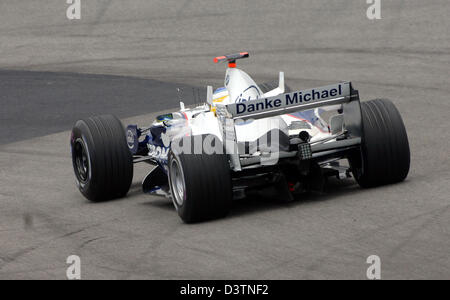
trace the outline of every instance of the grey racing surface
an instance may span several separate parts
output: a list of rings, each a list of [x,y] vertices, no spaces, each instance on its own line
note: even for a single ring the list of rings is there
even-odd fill
[[[0,4],[0,279],[66,279],[67,256],[78,255],[81,259],[81,278],[86,279],[366,279],[367,256],[379,255],[382,279],[450,279],[450,96],[449,74],[450,68],[450,5],[447,0],[382,1],[381,20],[370,20],[366,17],[367,1],[300,1],[112,0],[82,1],[82,20],[67,20],[65,0],[25,1],[3,0]],[[140,184],[148,169],[144,164],[136,166],[134,182],[127,198],[94,204],[84,199],[76,188],[71,162],[69,144],[70,128],[75,120],[94,114],[115,113],[125,122],[147,126],[160,111],[176,110],[178,105],[177,86],[183,90],[182,99],[194,101],[194,90],[209,84],[222,86],[225,66],[212,64],[213,56],[249,50],[250,59],[238,61],[239,65],[259,82],[275,80],[279,71],[284,71],[288,85],[300,89],[351,80],[364,100],[385,97],[392,99],[403,116],[411,147],[411,169],[406,182],[373,189],[360,189],[352,179],[331,181],[324,192],[310,194],[300,201],[284,204],[270,197],[254,197],[236,202],[228,218],[191,225],[182,224],[170,200],[142,194]]]

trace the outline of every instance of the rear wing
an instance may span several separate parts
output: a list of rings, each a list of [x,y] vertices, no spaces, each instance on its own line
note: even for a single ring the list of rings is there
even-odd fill
[[[243,102],[224,105],[217,104],[217,112],[227,118],[232,119],[240,119],[244,120],[265,118],[314,108],[324,106],[339,104],[348,102],[357,95],[353,94],[350,81],[341,83],[310,89],[281,94],[280,95]]]
[[[357,141],[362,139],[362,121],[359,96],[358,91],[353,89],[351,82],[342,82],[336,84],[315,88],[285,93],[271,97],[263,98],[242,102],[225,105],[219,104],[216,105],[216,113],[221,124],[227,153],[231,153],[230,158],[234,171],[241,171],[241,162],[236,150],[237,146],[235,127],[235,120],[259,119],[277,116],[315,108],[325,106],[337,105],[341,104],[346,133],[348,138]]]

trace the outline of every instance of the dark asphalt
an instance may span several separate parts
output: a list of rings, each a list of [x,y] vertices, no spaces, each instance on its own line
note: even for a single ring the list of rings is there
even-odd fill
[[[179,93],[176,88],[179,88],[183,100],[187,105],[194,103],[194,94],[197,98],[197,93],[204,94],[204,89],[195,88],[184,84],[167,83],[149,79],[107,75],[96,75],[69,73],[17,71],[10,71],[0,70],[0,102],[1,106],[0,117],[0,144],[4,144],[58,132],[70,129],[76,120],[98,114],[114,114],[120,118],[124,118],[156,111],[160,111],[178,106]]]

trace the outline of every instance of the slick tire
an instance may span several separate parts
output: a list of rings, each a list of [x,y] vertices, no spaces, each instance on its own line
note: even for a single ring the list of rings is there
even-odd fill
[[[133,177],[133,159],[126,142],[125,132],[121,121],[114,116],[110,115],[101,115],[92,117],[78,121],[73,128],[71,138],[72,161],[78,187],[81,193],[89,200],[95,202],[110,200],[123,197],[128,193]]]
[[[188,154],[191,153],[198,153],[193,151],[193,146],[196,141],[204,141],[207,135],[186,137],[182,141],[178,140],[171,143],[174,144],[181,144],[187,142],[192,146],[190,151],[180,151],[172,148],[169,153],[168,161],[169,177],[169,183],[173,202],[179,215],[184,222],[191,223],[224,217],[229,212],[232,200],[232,183],[230,165],[226,154],[224,154],[223,146],[219,139],[214,138],[216,145],[215,149],[222,149],[221,153],[209,154],[202,148],[199,154]]]
[[[363,137],[361,151],[351,162],[354,176],[360,186],[366,188],[395,183],[403,181],[407,177],[410,166],[410,151],[408,139],[404,124],[399,112],[395,106],[390,100],[382,99],[377,99],[361,103],[361,108],[363,128]]]

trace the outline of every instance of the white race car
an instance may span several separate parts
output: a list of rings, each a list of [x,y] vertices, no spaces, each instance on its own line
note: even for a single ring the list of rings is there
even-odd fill
[[[122,123],[115,117],[110,115],[98,116],[78,121],[72,130],[71,145],[73,164],[78,186],[82,194],[91,201],[100,201],[123,197],[128,193],[133,177],[133,163],[148,163],[154,166],[143,181],[143,192],[170,197],[181,219],[189,223],[225,216],[229,211],[233,199],[242,199],[249,191],[273,189],[278,198],[289,202],[308,190],[322,187],[325,178],[332,176],[343,178],[353,176],[362,187],[371,187],[403,181],[409,172],[410,154],[407,135],[401,116],[390,100],[378,99],[360,103],[358,92],[349,81],[316,88],[287,92],[284,82],[284,73],[280,71],[278,86],[268,90],[266,85],[259,86],[248,74],[236,67],[236,60],[250,56],[246,52],[214,58],[216,62],[228,62],[224,86],[215,90],[208,85],[204,104],[188,109],[181,101],[179,111],[159,116],[150,127],[140,128],[136,125],[130,125],[124,130]]]

